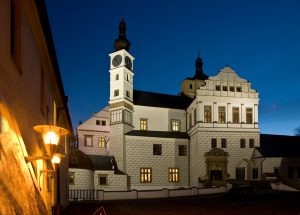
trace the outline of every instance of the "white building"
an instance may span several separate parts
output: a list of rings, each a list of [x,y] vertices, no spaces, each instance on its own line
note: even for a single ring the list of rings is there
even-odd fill
[[[118,190],[123,189],[151,190],[155,189],[201,187],[207,185],[224,185],[229,181],[240,180],[263,180],[262,158],[254,155],[258,154],[263,157],[259,152],[260,142],[260,133],[258,121],[259,93],[251,87],[251,83],[240,77],[229,67],[222,69],[216,76],[208,77],[202,70],[203,63],[199,56],[196,60],[196,71],[194,77],[185,79],[182,83],[180,94],[176,96],[157,93],[134,90],[134,57],[129,53],[130,43],[126,38],[126,26],[123,19],[120,24],[120,36],[115,42],[115,52],[110,54],[110,96],[109,103],[110,121],[109,148],[107,152],[109,156],[114,158],[114,175],[119,171],[128,177],[123,178],[126,185],[118,188],[107,185],[103,186],[96,186],[98,177],[94,177],[94,189]],[[79,149],[89,154],[95,154],[86,149],[87,142],[79,134]],[[87,122],[79,126],[78,132],[88,125]],[[112,180],[111,173],[107,173],[107,179]],[[96,162],[100,162],[106,158],[99,158]],[[85,141],[85,146],[81,145]]]

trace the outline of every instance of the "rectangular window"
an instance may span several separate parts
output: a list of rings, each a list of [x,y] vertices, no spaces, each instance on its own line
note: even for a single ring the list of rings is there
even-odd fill
[[[239,92],[241,92],[241,90],[242,92],[241,87],[236,87],[236,91]]]
[[[252,179],[258,179],[258,168],[253,168],[252,171]]]
[[[278,179],[279,177],[279,168],[278,167],[274,167],[274,174]]]
[[[254,143],[254,139],[249,139],[249,148],[254,148],[255,144]]]
[[[236,179],[239,180],[245,180],[245,168],[236,168]]]
[[[179,156],[186,156],[187,154],[187,145],[179,145]]]
[[[118,122],[122,122],[122,110],[114,110],[112,111],[111,112],[111,124],[118,123]]]
[[[192,114],[189,114],[189,128],[192,128]]]
[[[140,130],[148,130],[148,126],[147,119],[140,119]]]
[[[143,183],[151,183],[152,181],[152,169],[150,168],[141,168],[140,171],[140,182]]]
[[[240,139],[240,148],[245,148],[246,146],[246,140],[244,139]]]
[[[68,174],[69,178],[68,176],[69,180],[69,185],[75,185],[75,173],[73,172],[69,172]]]
[[[132,113],[130,111],[126,110],[124,110],[124,123],[131,125],[132,125]]]
[[[194,125],[196,125],[197,121],[197,108],[195,108],[194,111]]]
[[[126,91],[126,95],[129,99],[130,97],[130,92],[128,91]]]
[[[218,109],[219,119],[219,123],[225,123],[226,119],[225,108],[225,106],[219,106]]]
[[[221,139],[221,148],[227,148],[227,139]]]
[[[193,89],[193,84],[190,84],[190,89]]]
[[[92,139],[93,141],[93,136],[91,135],[84,135],[85,145],[86,146],[93,146],[93,142]]]
[[[171,130],[174,131],[180,131],[181,129],[181,125],[180,120],[171,120]]]
[[[107,175],[99,175],[99,185],[107,185],[108,184]]]
[[[229,88],[231,92],[234,92],[234,86],[230,86]]]
[[[211,118],[211,106],[204,106],[204,122],[207,123],[211,123],[212,119]]]
[[[104,126],[106,126],[106,121],[104,119],[102,122],[101,120],[101,125]]]
[[[96,125],[100,125],[100,120],[96,120]]]
[[[294,167],[293,166],[289,166],[288,169],[288,178],[294,178]]]
[[[179,169],[177,168],[169,168],[169,182],[179,182]]]
[[[106,148],[106,139],[103,137],[99,137],[98,142],[99,140],[99,147],[102,148]]]
[[[228,90],[227,86],[223,86],[223,91],[228,91]]]
[[[213,138],[211,140],[211,148],[217,148],[217,139]]]
[[[232,123],[236,124],[239,123],[239,108],[237,107],[233,107],[232,110]]]
[[[252,124],[253,122],[253,109],[251,108],[246,108],[246,123],[248,124]]]
[[[160,144],[153,144],[153,155],[162,155],[162,145]]]
[[[115,97],[119,96],[119,90],[114,90],[114,97]]]
[[[221,90],[221,86],[220,85],[216,85],[216,91],[220,91]]]

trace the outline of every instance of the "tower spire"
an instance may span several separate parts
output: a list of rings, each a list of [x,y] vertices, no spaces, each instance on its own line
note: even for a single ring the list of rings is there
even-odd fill
[[[201,57],[200,56],[200,52],[198,47],[198,56],[196,60],[195,65],[196,69],[195,74],[193,78],[196,79],[201,80],[205,80],[209,77],[205,74],[204,75],[203,68],[203,62]]]
[[[127,51],[129,51],[131,44],[129,40],[127,40],[126,35],[126,24],[123,18],[122,19],[119,25],[119,37],[116,39],[114,44],[115,50],[116,51],[124,49]]]

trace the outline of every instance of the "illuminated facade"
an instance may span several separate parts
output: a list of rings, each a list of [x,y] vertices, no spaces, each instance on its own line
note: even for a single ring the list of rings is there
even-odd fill
[[[202,59],[198,56],[195,63],[196,69],[194,76],[186,79],[182,82],[180,95],[172,95],[134,90],[134,57],[129,53],[130,43],[125,36],[126,26],[122,19],[119,27],[120,35],[115,41],[115,51],[110,54],[110,97],[109,101],[110,121],[110,137],[106,155],[115,158],[115,172],[120,171],[127,176],[126,182],[128,186],[123,189],[151,190],[167,188],[169,189],[199,187],[214,185],[225,185],[229,182],[236,181],[253,181],[266,180],[268,175],[274,175],[273,168],[280,166],[283,155],[276,154],[277,157],[271,158],[265,154],[263,149],[266,144],[272,144],[273,140],[261,141],[263,137],[260,133],[258,117],[259,94],[246,79],[241,78],[229,67],[222,68],[215,76],[209,76],[204,73]],[[280,170],[281,177],[275,178],[289,182],[285,172],[288,165],[293,165],[294,176],[297,168],[300,170],[299,158],[295,158],[292,163],[285,164]],[[99,181],[94,180],[94,189],[115,190],[123,190],[110,185],[115,183],[112,178],[102,186]],[[300,171],[299,177],[293,180],[293,185],[300,184]],[[82,147],[83,143],[82,137],[79,141],[79,150],[86,150]],[[289,138],[284,138],[281,143],[285,143]]]
[[[56,173],[49,157],[49,149],[45,146],[41,135],[34,131],[33,126],[47,124],[61,126],[72,132],[72,127],[67,105],[67,98],[64,92],[53,43],[45,5],[44,1],[1,0],[0,15],[0,126],[0,200],[2,204],[0,208],[0,214],[51,214],[51,206],[57,203],[56,194]],[[62,158],[60,168],[60,204],[65,207],[68,203],[67,196],[67,182],[68,158]],[[66,155],[68,148],[69,136],[63,136],[56,151]]]

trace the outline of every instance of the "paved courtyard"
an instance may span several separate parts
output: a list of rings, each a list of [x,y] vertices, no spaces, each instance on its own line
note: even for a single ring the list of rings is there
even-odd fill
[[[184,214],[193,215],[201,215],[224,214],[238,215],[249,214],[260,215],[264,214],[269,215],[283,214],[290,215],[300,215],[300,193],[287,193],[283,192],[281,193],[277,193],[258,195],[247,197],[234,196],[229,198],[223,195],[215,195],[191,197],[149,200],[123,201],[96,202],[70,204],[69,208],[65,212],[65,214],[76,215],[91,215],[95,214],[99,215],[100,213],[95,213],[96,210],[103,206],[107,215],[151,215],[155,214],[162,215]]]

